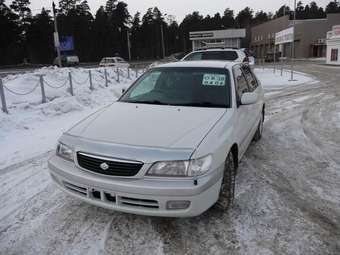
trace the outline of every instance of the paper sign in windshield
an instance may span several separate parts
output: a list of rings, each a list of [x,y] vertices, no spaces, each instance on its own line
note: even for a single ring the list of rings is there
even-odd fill
[[[226,75],[220,74],[204,74],[203,78],[202,85],[207,86],[225,86],[226,79]]]

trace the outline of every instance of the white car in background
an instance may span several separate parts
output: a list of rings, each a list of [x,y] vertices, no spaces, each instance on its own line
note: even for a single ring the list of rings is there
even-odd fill
[[[79,65],[79,57],[75,55],[61,55],[61,63],[63,67],[75,66]],[[56,57],[53,62],[54,65],[59,65],[59,57]]]
[[[119,57],[105,57],[100,61],[99,66],[106,67],[113,67],[126,68],[130,67],[129,63],[124,60],[123,58]]]
[[[245,53],[248,58],[249,65],[253,65],[251,66],[255,65],[255,59],[253,51],[247,48],[241,48],[241,50]]]
[[[55,155],[49,159],[49,168],[52,179],[63,191],[88,203],[110,209],[137,214],[170,217],[189,217],[199,215],[215,204],[222,210],[227,210],[232,203],[234,196],[236,171],[240,160],[253,140],[258,141],[262,135],[265,105],[263,91],[260,83],[249,66],[234,62],[216,61],[183,61],[158,66],[147,71],[127,90],[119,100],[84,119],[61,136]]]
[[[181,61],[188,61],[209,60],[231,61],[239,63],[244,63],[251,64],[248,57],[244,51],[240,49],[220,48],[213,48],[211,49],[207,49],[194,51],[186,55]]]

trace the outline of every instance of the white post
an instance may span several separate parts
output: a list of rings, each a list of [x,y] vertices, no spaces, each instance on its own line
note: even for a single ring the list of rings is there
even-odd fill
[[[127,40],[128,54],[128,58],[130,62],[131,60],[131,48],[130,37],[130,33],[128,29],[127,30]]]
[[[295,27],[296,21],[295,23],[296,19],[296,0],[294,0],[294,10],[293,27],[293,38],[292,45],[291,62],[291,77],[290,81],[294,81],[294,66],[295,50]]]
[[[161,32],[161,36],[162,48],[162,56],[163,54],[162,58],[165,58],[165,47],[164,38],[163,29],[163,25],[161,22],[160,28]]]
[[[54,33],[55,41],[55,46],[57,53],[58,59],[58,63],[59,67],[62,67],[61,55],[60,50],[60,46],[58,30],[57,21],[57,17],[56,13],[55,4],[56,3],[52,2],[52,6],[54,19],[54,27],[55,35]]]
[[[5,96],[3,83],[1,77],[0,78],[0,95],[2,106],[2,111],[7,114],[9,113],[7,108]]]
[[[275,75],[276,72],[276,46],[274,42],[274,64],[273,71]]]

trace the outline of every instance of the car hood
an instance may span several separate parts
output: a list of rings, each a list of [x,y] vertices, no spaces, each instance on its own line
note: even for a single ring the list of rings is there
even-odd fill
[[[67,134],[93,140],[104,142],[137,146],[169,148],[196,148],[205,136],[226,111],[226,109],[218,108],[184,107],[159,105],[137,104],[117,102],[92,115],[77,124],[67,132]]]

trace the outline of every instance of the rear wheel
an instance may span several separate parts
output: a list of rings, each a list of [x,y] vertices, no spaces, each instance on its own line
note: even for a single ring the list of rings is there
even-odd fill
[[[218,208],[224,211],[228,210],[231,206],[233,202],[234,198],[235,184],[236,166],[233,154],[234,153],[230,152],[229,153],[225,161],[224,168],[224,173],[218,200],[215,205]]]

